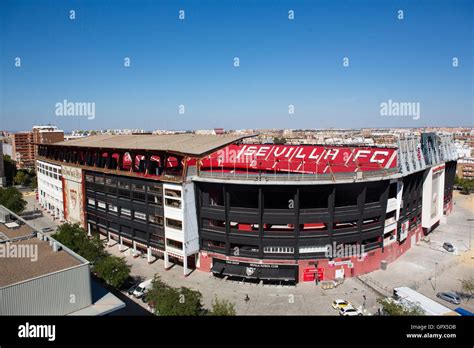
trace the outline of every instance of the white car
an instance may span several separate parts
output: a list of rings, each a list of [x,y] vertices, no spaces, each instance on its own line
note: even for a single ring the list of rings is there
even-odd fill
[[[351,306],[347,306],[345,307],[340,309],[339,314],[342,316],[361,316],[363,315],[361,311]]]
[[[139,284],[134,290],[132,294],[137,298],[140,298],[144,296],[148,291],[152,289],[153,285],[153,279],[149,279]]]
[[[335,310],[339,310],[346,307],[351,306],[349,302],[345,300],[341,299],[337,299],[333,301],[332,306]]]

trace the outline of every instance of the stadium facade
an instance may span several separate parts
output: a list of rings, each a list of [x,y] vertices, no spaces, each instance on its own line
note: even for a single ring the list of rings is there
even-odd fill
[[[456,154],[452,138],[448,134],[425,133],[401,137],[395,146],[374,147],[303,145],[244,144],[241,136],[219,135],[122,135],[96,136],[53,144],[39,144],[37,166],[39,180],[45,174],[49,179],[39,181],[39,201],[45,209],[60,207],[56,214],[67,221],[79,223],[90,233],[99,233],[110,241],[115,240],[122,250],[129,248],[148,257],[149,263],[156,257],[163,258],[166,269],[177,263],[182,264],[184,276],[194,269],[239,279],[288,282],[323,280],[355,276],[378,269],[397,258],[446,219],[453,207],[452,196],[456,165]],[[51,195],[51,185],[62,194],[62,198]]]

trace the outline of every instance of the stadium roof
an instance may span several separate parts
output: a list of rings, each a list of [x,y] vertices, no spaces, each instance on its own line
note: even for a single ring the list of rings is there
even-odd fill
[[[160,135],[142,134],[144,135],[98,135],[50,144],[56,146],[81,147],[88,147],[112,149],[164,151],[168,152],[194,156],[202,156],[228,145],[245,138],[250,137],[254,135],[208,135],[186,134]]]

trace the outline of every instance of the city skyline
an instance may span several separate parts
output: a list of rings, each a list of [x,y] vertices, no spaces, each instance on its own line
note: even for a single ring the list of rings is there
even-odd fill
[[[205,1],[198,5],[186,0],[176,3],[142,1],[138,7],[126,1],[116,1],[113,7],[103,2],[74,2],[66,4],[50,1],[39,3],[27,1],[2,1],[0,15],[4,40],[1,54],[3,82],[0,87],[2,129],[13,131],[26,130],[37,124],[54,124],[65,130],[128,128],[190,130],[222,127],[226,129],[293,128],[370,128],[445,126],[473,126],[472,3],[465,1],[426,1],[411,3],[363,1],[311,2],[282,1],[269,8],[267,2],[256,4],[249,1],[227,2]],[[420,115],[382,116],[381,103],[417,103]],[[93,103],[95,116],[57,114],[57,103]],[[234,66],[237,56],[240,66]],[[459,66],[453,67],[455,57]]]

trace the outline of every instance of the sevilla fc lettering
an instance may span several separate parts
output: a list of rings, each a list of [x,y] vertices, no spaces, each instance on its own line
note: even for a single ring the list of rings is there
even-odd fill
[[[240,172],[250,170],[255,171],[309,173],[319,174],[341,172],[369,171],[393,168],[397,167],[396,148],[340,147],[310,146],[276,145],[230,145],[201,160],[201,170],[210,170],[215,169]]]

